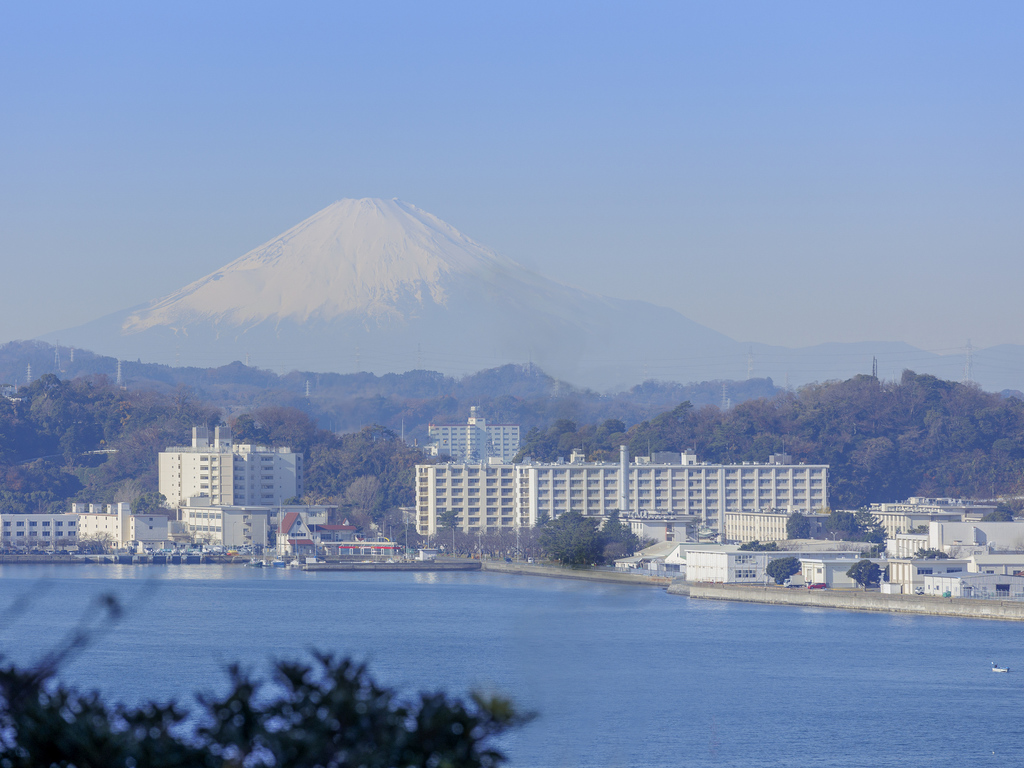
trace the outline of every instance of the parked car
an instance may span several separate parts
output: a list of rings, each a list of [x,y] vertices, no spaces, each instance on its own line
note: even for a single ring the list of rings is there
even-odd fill
[[[812,583],[807,585],[807,589],[828,589],[828,585],[824,583]]]

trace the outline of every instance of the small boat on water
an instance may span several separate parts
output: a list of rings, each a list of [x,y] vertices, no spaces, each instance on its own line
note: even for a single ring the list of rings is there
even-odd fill
[[[272,563],[273,568],[287,568],[287,562],[282,559],[275,559]]]
[[[264,567],[264,563],[262,559],[253,558],[246,564],[251,567],[262,568]]]
[[[994,662],[992,662],[992,672],[1001,673],[1007,673],[1011,670],[1007,667],[1007,668],[1000,667]]]

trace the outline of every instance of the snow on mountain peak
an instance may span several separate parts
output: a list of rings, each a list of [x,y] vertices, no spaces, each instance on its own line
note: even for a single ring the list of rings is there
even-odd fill
[[[368,199],[342,199],[213,273],[127,316],[123,326],[124,333],[137,333],[156,326],[182,327],[201,321],[247,327],[269,319],[298,321],[327,320],[351,313],[363,313],[381,320],[389,317],[400,319],[406,302],[446,304],[446,283],[452,275],[466,275],[489,283],[523,270],[513,262],[478,244],[438,218],[403,201]]]

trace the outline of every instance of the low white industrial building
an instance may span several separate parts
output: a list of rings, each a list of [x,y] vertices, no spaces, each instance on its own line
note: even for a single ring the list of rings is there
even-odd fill
[[[815,584],[823,584],[832,589],[858,589],[862,588],[853,578],[847,575],[850,568],[865,558],[852,553],[846,555],[825,557],[817,556],[804,556],[800,557],[801,565],[801,575],[804,583],[808,585]],[[877,559],[869,559],[882,569],[886,566],[884,561]]]
[[[924,594],[928,596],[941,597],[963,597],[989,599],[1024,600],[1024,576],[985,574],[971,574],[955,575],[929,575],[924,577]]]
[[[1024,576],[1024,554],[994,553],[990,554],[986,553],[972,555],[969,560],[968,571],[972,573]]]
[[[967,573],[969,560],[955,559],[932,559],[914,558],[912,559],[891,559],[887,561],[889,586],[887,591],[905,594],[923,594],[924,588],[924,580],[926,576],[959,576]]]
[[[721,583],[744,583],[759,584],[774,583],[767,574],[767,565],[774,560],[791,557],[801,560],[806,557],[820,559],[819,553],[795,551],[742,551],[737,548],[730,549],[720,548],[716,550],[686,548],[685,553],[686,577],[687,581]],[[839,553],[827,559],[833,561],[845,561],[847,569],[862,558],[858,552]]]

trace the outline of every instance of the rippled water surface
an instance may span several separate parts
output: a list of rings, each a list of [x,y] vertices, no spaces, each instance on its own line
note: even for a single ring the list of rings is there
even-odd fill
[[[260,670],[271,658],[298,657],[315,647],[365,659],[383,682],[411,691],[444,687],[456,693],[483,688],[504,692],[540,717],[506,743],[514,766],[854,766],[1024,765],[1024,624],[899,616],[688,600],[651,588],[482,573],[312,573],[231,566],[0,566],[0,651],[23,664],[36,659],[81,618],[97,595],[111,592],[130,608],[127,618],[61,673],[65,681],[129,702],[152,698],[188,700],[193,691],[224,688],[223,666],[235,659]],[[11,605],[28,595],[32,608],[12,617]],[[991,660],[1012,668],[1009,676],[990,673]]]

